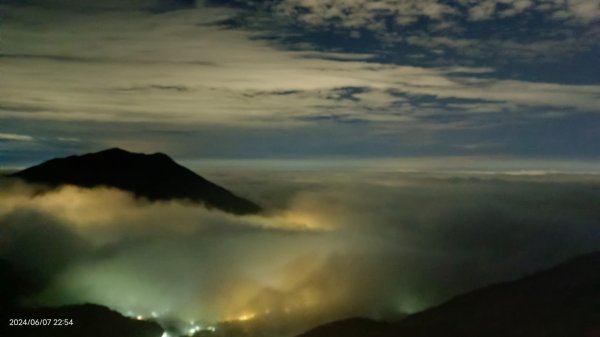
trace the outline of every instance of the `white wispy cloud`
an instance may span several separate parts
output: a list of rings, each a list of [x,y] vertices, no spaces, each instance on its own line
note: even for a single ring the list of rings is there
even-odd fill
[[[447,48],[461,55],[466,58],[481,59],[497,58],[500,63],[510,63],[516,60],[536,63],[542,61],[555,61],[576,55],[584,51],[589,50],[595,46],[598,38],[597,33],[592,32],[577,38],[571,37],[548,39],[539,39],[535,41],[527,42],[521,42],[510,40],[504,40],[495,38],[482,40],[470,38],[456,38],[437,36],[432,36],[423,34],[406,37],[405,41],[412,45],[423,47],[427,48],[431,50],[442,48]]]
[[[417,67],[394,65],[373,62],[368,54],[345,58],[336,54],[313,51],[285,51],[257,38],[251,32],[225,29],[213,24],[236,14],[230,10],[207,8],[154,15],[138,12],[95,12],[61,17],[58,23],[42,19],[59,13],[52,9],[26,8],[14,9],[10,20],[5,23],[5,57],[3,61],[3,79],[0,88],[4,93],[2,115],[7,117],[37,119],[173,123],[177,124],[208,123],[272,126],[277,127],[308,122],[305,117],[339,114],[360,120],[388,123],[392,121],[403,123],[418,121],[419,109],[398,94],[409,96],[429,95],[437,99],[452,98],[486,100],[500,112],[512,107],[542,107],[580,111],[594,110],[600,103],[600,86],[567,85],[509,80],[477,80],[481,73],[490,73],[494,69],[467,67]],[[363,88],[360,92],[346,97],[338,95],[345,88]],[[28,106],[30,111],[12,110],[10,106]],[[429,116],[435,109],[421,110]],[[38,33],[47,28],[46,34]]]
[[[219,23],[239,16],[240,9],[204,7],[179,11],[149,12],[146,6],[125,3],[116,10],[107,3],[99,10],[79,11],[74,2],[61,2],[63,7],[43,6],[34,0],[33,5],[7,8],[2,28],[3,35],[0,90],[0,125],[10,122],[22,128],[4,127],[10,134],[31,135],[37,142],[4,142],[4,151],[24,148],[59,141],[63,147],[68,143],[81,148],[98,147],[98,143],[122,146],[151,151],[159,149],[169,152],[191,137],[161,133],[158,138],[146,137],[153,130],[207,130],[231,128],[237,131],[214,141],[234,149],[242,138],[253,132],[277,132],[281,129],[309,130],[338,135],[340,145],[352,143],[357,134],[369,139],[406,133],[418,144],[431,144],[435,132],[482,129],[494,126],[595,113],[600,105],[600,85],[577,85],[513,79],[508,80],[492,67],[475,67],[466,62],[461,66],[431,66],[410,66],[383,62],[378,51],[351,54],[331,49],[324,51],[309,44],[293,50],[244,26],[226,28]],[[432,50],[442,47],[459,51],[467,60],[484,59],[490,55],[533,60],[541,54],[568,56],[570,51],[583,49],[580,38],[522,43],[492,39],[483,43],[478,39],[406,35],[401,38],[403,42]],[[332,2],[332,6],[351,6],[346,11],[348,28],[381,23],[377,13],[387,12],[388,2],[373,1],[366,4],[367,12],[353,13],[362,1]],[[441,22],[458,14],[427,1],[406,10],[405,16],[424,11]],[[268,138],[256,136],[254,148],[268,148],[260,144]],[[321,25],[318,17],[308,24]],[[595,41],[589,37],[586,47]],[[284,0],[280,6],[292,5]]]
[[[33,141],[34,137],[27,135],[20,134],[6,133],[0,133],[0,140],[19,141]]]

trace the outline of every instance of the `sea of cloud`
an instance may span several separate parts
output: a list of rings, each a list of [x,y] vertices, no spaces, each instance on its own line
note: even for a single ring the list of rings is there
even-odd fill
[[[184,202],[149,202],[112,188],[83,189],[71,185],[52,190],[5,179],[0,182],[0,255],[43,284],[42,291],[22,301],[31,305],[53,305],[90,302],[105,305],[127,315],[154,319],[188,329],[191,320],[197,324],[239,327],[249,335],[292,335],[321,323],[352,316],[392,318],[426,308],[459,293],[494,282],[515,278],[551,265],[569,257],[596,249],[600,244],[600,177],[589,175],[502,175],[328,172],[279,172],[256,174],[218,174],[213,177],[240,194],[261,203],[268,210],[262,215],[235,216]]]

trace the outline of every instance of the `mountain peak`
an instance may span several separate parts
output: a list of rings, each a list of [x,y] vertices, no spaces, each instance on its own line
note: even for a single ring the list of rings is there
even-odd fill
[[[111,148],[97,152],[97,154],[132,154],[132,152],[130,152],[121,148],[117,147],[112,147],[114,148]]]
[[[118,159],[131,160],[135,159],[140,160],[146,160],[150,162],[154,160],[155,162],[162,161],[170,163],[176,164],[174,160],[171,157],[164,153],[160,152],[149,154],[135,152],[131,152],[124,149],[117,147],[115,147],[93,153],[83,154],[82,157],[97,158],[102,158],[106,160]]]
[[[134,193],[138,197],[154,200],[160,200],[183,199],[204,204],[205,206],[236,214],[251,214],[260,212],[260,207],[250,201],[239,197],[222,187],[209,181],[177,163],[167,155],[163,153],[146,154],[130,152],[117,147],[93,153],[54,159],[16,173],[12,175],[25,181],[53,186],[68,184],[85,187],[107,186],[113,187]]]

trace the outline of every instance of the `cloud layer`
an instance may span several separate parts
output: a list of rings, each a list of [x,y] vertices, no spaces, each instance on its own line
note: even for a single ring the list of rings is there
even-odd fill
[[[263,6],[251,1],[222,3],[183,1],[78,2],[62,0],[51,3],[36,0],[21,6],[3,1],[2,82],[0,86],[0,151],[8,158],[69,148],[90,148],[119,145],[142,150],[183,147],[178,135],[192,131],[229,129],[228,137],[220,136],[215,144],[230,143],[232,149],[252,143],[269,154],[280,155],[284,152],[264,143],[301,144],[309,135],[336,134],[327,142],[336,145],[329,152],[354,151],[348,144],[358,137],[373,153],[383,148],[390,156],[403,152],[386,146],[395,142],[405,144],[414,153],[430,146],[439,153],[447,151],[448,138],[477,138],[476,143],[494,143],[507,153],[517,153],[527,146],[504,135],[487,140],[485,129],[521,129],[518,136],[526,139],[533,130],[555,123],[572,125],[542,136],[542,141],[552,140],[558,134],[585,134],[596,119],[600,88],[596,80],[593,51],[598,42],[597,11],[593,2],[459,1],[452,5],[438,1],[275,1]],[[267,134],[286,128],[292,140],[278,135],[263,142],[254,140],[253,132]],[[180,151],[191,157],[194,146],[188,146]],[[571,140],[571,151],[577,153],[582,147]],[[228,156],[242,156],[244,151],[233,151]],[[315,152],[308,145],[303,152]]]
[[[220,331],[242,328],[254,333],[292,334],[323,322],[350,316],[392,317],[422,309],[458,293],[493,282],[517,277],[577,254],[595,249],[600,242],[597,234],[599,185],[595,176],[464,176],[362,173],[274,173],[267,179],[258,178],[240,189],[250,191],[272,211],[266,216],[237,217],[180,203],[146,203],[118,190],[66,187],[48,192],[32,186],[8,184],[2,190],[0,208],[0,255],[48,283],[45,291],[29,301],[55,304],[91,301],[109,306],[129,315],[158,316],[162,322],[188,329],[190,320],[206,325],[221,321],[231,321],[219,327]]]

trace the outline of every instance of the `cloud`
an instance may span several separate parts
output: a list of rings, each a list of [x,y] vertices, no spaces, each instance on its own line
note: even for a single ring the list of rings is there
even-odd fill
[[[595,249],[600,242],[595,232],[598,225],[598,181],[596,176],[513,175],[439,175],[376,173],[342,173],[317,171],[302,173],[283,172],[254,177],[244,189],[251,192],[272,211],[266,216],[238,217],[179,202],[153,203],[135,199],[121,191],[106,188],[84,189],[69,186],[49,191],[35,186],[4,184],[0,197],[0,256],[20,265],[46,281],[47,289],[29,302],[50,304],[91,302],[103,304],[129,315],[160,316],[162,320],[174,321],[184,329],[191,319],[206,325],[225,320],[250,319],[245,327],[268,333],[295,333],[326,321],[357,315],[384,317],[415,311],[439,302],[454,294],[493,282],[517,277],[575,254]],[[241,178],[231,175],[230,186]]]
[[[483,1],[463,1],[463,3],[467,3],[471,5],[469,9],[469,19],[475,21],[487,20],[494,19],[496,15],[503,17],[509,17],[518,15],[529,9],[537,9],[533,1],[529,0],[487,0]]]
[[[3,116],[34,119],[145,122],[181,124],[200,123],[234,124],[250,126],[257,124],[277,126],[297,125],[298,117],[323,114],[328,111],[343,110],[343,114],[356,114],[359,119],[388,122],[392,116],[371,118],[372,109],[396,110],[393,105],[397,100],[389,91],[402,92],[411,95],[431,95],[442,98],[449,97],[483,99],[530,106],[568,108],[578,111],[593,111],[597,105],[597,86],[562,85],[521,81],[490,81],[505,92],[478,91],[468,84],[482,69],[465,67],[460,76],[440,67],[414,67],[393,65],[358,59],[332,59],[329,53],[280,50],[265,41],[254,39],[251,32],[225,30],[213,24],[236,13],[223,9],[207,8],[150,16],[131,13],[127,15],[95,13],[65,18],[63,25],[56,26],[45,36],[35,34],[35,30],[43,29],[47,22],[40,19],[35,27],[25,26],[23,17],[37,11],[40,18],[58,14],[49,9],[27,9],[13,9],[13,17],[5,25],[5,49],[9,54],[20,55],[6,59],[4,90],[8,95],[3,100],[3,106],[30,106],[31,112],[7,109]],[[332,98],[336,91],[349,87],[366,88],[370,96],[362,100],[340,102]],[[458,44],[457,40],[415,38],[409,42],[430,47]],[[537,43],[521,48],[517,45],[505,49],[521,55],[524,48],[547,51],[556,49],[556,44]],[[499,48],[475,49],[477,42],[465,40],[461,48],[484,56]],[[91,59],[97,61],[80,63],[69,58]],[[76,33],[65,30],[70,25],[78,25]],[[260,99],[251,99],[254,92],[262,92]],[[32,67],[40,68],[34,75],[26,70]],[[282,98],[281,90],[294,93]],[[41,39],[52,39],[54,44],[43,43]],[[359,6],[361,2],[348,2],[349,6]],[[407,119],[403,117],[397,120],[402,123]],[[548,89],[552,94],[542,93]]]
[[[510,64],[516,57],[520,61],[533,62],[552,61],[556,62],[562,59],[575,56],[583,51],[590,50],[595,45],[597,37],[589,34],[582,37],[575,38],[571,37],[567,38],[541,39],[534,41],[524,42],[520,42],[512,40],[490,38],[485,40],[421,35],[410,36],[406,38],[407,43],[431,49],[448,49],[471,59],[489,59],[497,56],[499,63]]]
[[[5,133],[0,133],[0,140],[17,141],[33,141],[34,139],[32,136],[19,134]]]
[[[567,2],[568,11],[576,18],[582,21],[587,23],[597,21],[600,17],[600,4],[594,1],[586,0],[575,0]]]
[[[442,57],[434,53],[445,50],[416,49],[418,54],[430,56],[419,61],[405,57],[415,48],[405,49],[406,37],[417,36],[427,39],[475,40],[474,47],[482,44],[493,50],[484,59],[486,64],[502,63],[505,55],[502,45],[490,46],[490,39],[497,44],[506,43],[511,55],[510,63],[546,63],[564,59],[565,54],[578,55],[587,53],[598,41],[597,30],[594,23],[600,19],[600,7],[594,0],[568,1],[494,0],[476,1],[464,0],[453,2],[435,0],[421,1],[399,1],[395,2],[382,0],[324,1],[284,0],[275,2],[270,6],[257,6],[260,17],[271,17],[274,12],[278,20],[273,20],[280,26],[282,22],[291,22],[311,32],[303,39],[278,37],[293,46],[294,41],[313,42],[323,49],[330,47],[353,51],[362,43],[386,55],[386,59],[394,60],[393,55],[402,62],[413,64],[422,64],[434,60],[438,63],[449,62],[467,64],[473,61],[469,52],[460,48],[452,49]],[[542,51],[535,48],[526,48],[530,44],[534,44],[540,40],[544,44],[554,43],[557,47],[568,40],[571,48],[546,48]],[[311,41],[311,35],[317,32],[317,36],[331,34],[323,44],[323,37]],[[239,16],[239,25],[244,26],[245,21]],[[266,34],[272,38],[277,38],[277,34]],[[353,43],[351,39],[360,39],[358,43]],[[453,57],[452,53],[457,53],[462,57]],[[268,23],[261,30],[268,30]],[[251,29],[257,25],[245,25]]]
[[[223,31],[215,27],[192,28],[205,39],[168,38],[172,47],[153,51],[156,55],[149,54],[139,55],[133,49],[125,59],[156,59],[156,66],[130,63],[122,64],[110,61],[81,65],[77,63],[48,60],[31,61],[15,59],[6,60],[14,65],[7,72],[9,86],[6,91],[10,93],[3,101],[6,106],[34,106],[31,113],[7,110],[3,115],[23,118],[66,121],[89,120],[103,122],[118,120],[122,122],[149,122],[185,125],[194,124],[228,124],[249,127],[270,125],[276,127],[296,125],[299,119],[340,111],[342,115],[352,114],[356,119],[377,122],[407,122],[405,116],[395,117],[404,110],[394,105],[400,100],[391,92],[398,92],[410,95],[431,95],[441,98],[453,97],[489,100],[521,105],[554,108],[569,108],[576,111],[591,111],[597,106],[597,86],[583,86],[500,80],[476,81],[483,69],[463,67],[459,76],[452,68],[429,68],[400,66],[371,62],[314,58],[315,53],[293,52],[277,50],[260,41],[250,40],[248,35],[230,31]],[[364,94],[356,95],[355,101],[335,99],[336,92],[351,87],[365,88]],[[26,66],[33,62],[45,70],[34,76],[23,72]],[[180,51],[173,63],[161,63],[160,59],[171,59],[170,55],[161,55],[163,49]],[[102,49],[99,54],[114,49],[126,54],[128,47],[118,42]],[[498,88],[499,92],[478,90],[480,82]],[[104,33],[93,30],[89,42],[98,39],[95,35]],[[190,64],[196,56],[203,64]],[[46,86],[47,82],[61,83],[50,88]],[[371,112],[378,108],[381,116],[376,116]],[[279,95],[284,90],[289,95]],[[443,107],[438,113],[445,114]]]
[[[417,23],[418,19],[425,18],[435,21],[451,21],[464,16],[463,12],[467,12],[466,19],[473,21],[493,20],[499,17],[504,18],[518,16],[527,11],[534,11],[550,16],[557,11],[563,11],[567,17],[577,23],[586,24],[600,18],[600,6],[593,0],[562,1],[556,0],[537,2],[530,0],[485,0],[481,1],[463,0],[459,1],[455,4],[449,4],[444,1],[435,0],[419,1],[415,0],[396,2],[380,0],[319,1],[301,0],[284,0],[276,3],[275,8],[276,13],[286,17],[290,17],[303,23],[313,26],[320,26],[335,25],[346,28],[358,28],[376,30],[384,30],[388,28],[383,22],[383,18],[391,18],[398,26],[406,26]]]
[[[136,10],[159,11],[166,11],[194,7],[196,2],[195,0],[106,0],[102,2],[86,0],[82,1],[72,0],[31,0],[25,5],[49,8],[60,8],[61,10],[86,11],[96,11],[100,10],[105,11]],[[9,5],[12,1],[8,0]]]
[[[386,17],[392,17],[397,24],[403,26],[413,24],[421,17],[426,17],[437,21],[448,15],[452,15],[458,13],[455,9],[436,0],[392,2],[388,1],[364,1],[360,0],[348,1],[321,1],[317,2],[308,0],[284,0],[277,4],[275,11],[281,15],[293,18],[303,23],[314,26],[325,26],[333,23],[349,29],[369,29],[376,30],[387,29],[382,19]]]
[[[10,134],[30,135],[37,142],[1,144],[3,153],[22,151],[64,153],[63,144],[58,145],[57,138],[79,138],[78,150],[117,145],[152,151],[179,152],[185,146],[172,130],[185,132],[229,129],[228,137],[216,135],[213,147],[245,148],[258,131],[271,135],[282,129],[303,134],[335,134],[335,149],[348,149],[359,133],[376,150],[387,147],[396,140],[379,136],[385,133],[414,134],[414,139],[401,139],[422,149],[443,130],[474,130],[526,122],[535,127],[554,119],[576,123],[580,116],[596,113],[600,88],[586,71],[564,71],[579,63],[576,55],[593,50],[598,37],[582,27],[580,35],[562,24],[548,36],[517,34],[519,38],[491,34],[485,38],[456,26],[455,21],[476,3],[464,2],[458,7],[435,1],[341,1],[335,2],[281,1],[258,7],[269,12],[252,25],[236,24],[240,16],[250,21],[256,16],[247,8],[200,2],[181,11],[160,11],[147,9],[171,1],[132,2],[97,4],[62,0],[50,7],[37,0],[22,6],[2,5],[7,13],[3,22],[3,80],[1,84],[0,117],[2,124],[12,124]],[[305,141],[278,138],[276,142],[256,141],[254,148],[272,149],[293,142],[302,147]],[[504,2],[495,9],[525,8],[525,2]],[[336,43],[345,33],[356,36],[350,42]],[[546,62],[558,62],[556,73],[543,67]],[[572,74],[580,74],[584,81],[564,82]],[[338,25],[343,27],[341,35],[326,35]],[[290,26],[289,17],[308,22]],[[188,144],[197,144],[198,138],[187,136]],[[390,27],[381,27],[382,23],[399,21]],[[445,27],[442,34],[436,33],[434,27]],[[487,25],[485,32],[501,31]],[[374,37],[370,30],[388,34]],[[402,23],[416,21],[414,29]],[[274,9],[280,16],[274,19],[271,14]],[[227,155],[248,155],[241,151]]]

